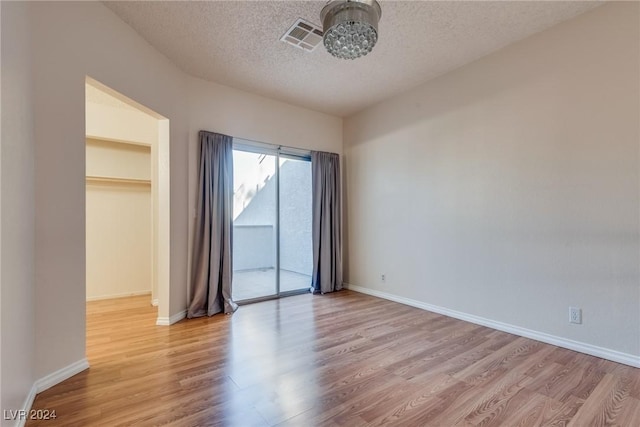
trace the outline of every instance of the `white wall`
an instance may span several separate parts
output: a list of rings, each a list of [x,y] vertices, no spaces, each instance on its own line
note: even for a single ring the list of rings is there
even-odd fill
[[[91,300],[150,293],[152,289],[152,271],[151,164],[150,146],[87,139],[86,156],[87,185],[86,192],[86,299]],[[146,183],[113,182],[96,179],[91,177],[101,177],[143,180]],[[158,131],[155,119],[151,124],[151,129]]]
[[[238,138],[273,144],[312,150],[319,150],[342,153],[342,119],[333,116],[262,97],[254,94],[188,76],[190,148],[192,152],[197,146],[197,134],[201,129],[225,134]]]
[[[614,3],[596,9],[346,119],[345,124],[345,148],[348,202],[348,282],[369,289],[619,352],[640,362],[639,188],[640,40],[637,3]],[[568,324],[568,306],[583,308],[583,325]],[[388,275],[384,283],[379,279],[382,272]]]
[[[34,225],[35,221],[34,200],[34,149],[32,91],[29,51],[30,36],[26,4],[1,2],[1,52],[2,56],[1,93],[1,159],[0,164],[1,226],[1,285],[0,292],[2,297],[0,311],[1,357],[0,408],[7,411],[22,409],[35,379],[33,366],[35,317],[33,304],[34,294]],[[12,421],[2,421],[2,425],[13,425]]]
[[[171,216],[171,260],[170,264],[171,286],[168,306],[163,316],[183,310],[186,305],[187,213],[187,133],[185,76],[179,70],[99,2],[43,2],[29,4],[31,37],[33,41],[33,58],[36,154],[36,294],[31,309],[36,311],[36,331],[35,372],[38,379],[85,358],[85,79],[87,75],[146,106],[170,120]]]

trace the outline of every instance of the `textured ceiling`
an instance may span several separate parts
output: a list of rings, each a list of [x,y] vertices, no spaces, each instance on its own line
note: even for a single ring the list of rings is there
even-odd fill
[[[132,27],[152,45],[190,75],[337,116],[347,116],[395,94],[409,89],[516,41],[598,6],[598,2],[570,1],[545,2],[541,1],[381,1],[382,17],[379,26],[379,41],[370,55],[352,61],[335,59],[321,46],[309,53],[278,40],[298,17],[319,24],[324,1],[252,1],[166,2],[128,1],[123,2],[105,2],[106,6]]]

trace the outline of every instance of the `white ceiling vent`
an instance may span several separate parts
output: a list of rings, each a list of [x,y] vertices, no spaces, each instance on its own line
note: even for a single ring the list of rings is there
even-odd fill
[[[286,32],[281,38],[280,40],[307,51],[313,51],[322,41],[323,32],[318,26],[303,19],[299,18]]]

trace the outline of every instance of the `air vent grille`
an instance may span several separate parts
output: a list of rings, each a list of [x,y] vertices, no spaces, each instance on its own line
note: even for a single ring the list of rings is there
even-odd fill
[[[300,18],[284,33],[280,40],[299,48],[309,51],[313,51],[322,41],[323,32],[318,26]]]

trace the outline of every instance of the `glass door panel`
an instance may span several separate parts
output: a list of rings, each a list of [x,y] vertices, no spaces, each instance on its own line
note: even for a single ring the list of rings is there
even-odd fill
[[[311,287],[312,264],[312,227],[311,162],[307,160],[280,155],[279,164],[279,182],[280,186],[279,203],[279,227],[280,233],[279,237],[280,263],[279,267],[280,289],[281,294],[296,291],[307,290]]]
[[[233,273],[232,296],[235,301],[242,301],[278,295],[277,280],[277,178],[276,173],[277,155],[251,152],[234,149],[233,154],[234,176],[233,237]]]

